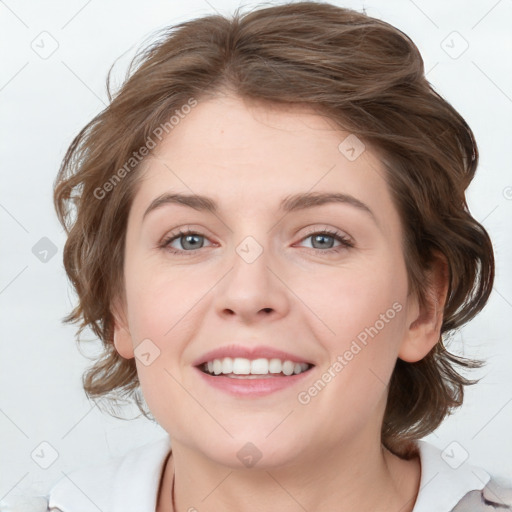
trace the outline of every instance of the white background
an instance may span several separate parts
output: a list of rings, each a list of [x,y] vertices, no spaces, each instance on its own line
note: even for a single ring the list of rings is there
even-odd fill
[[[229,16],[239,4],[237,0],[193,0],[181,3],[150,0],[145,2],[84,0],[35,2],[7,0],[0,2],[0,105],[1,119],[0,158],[1,180],[0,199],[1,253],[0,282],[1,353],[0,364],[0,499],[24,492],[42,492],[69,470],[100,462],[164,435],[163,429],[144,419],[125,421],[110,418],[87,400],[81,386],[81,374],[89,362],[76,348],[73,326],[60,324],[75,299],[62,268],[62,249],[65,239],[52,207],[52,184],[65,151],[75,135],[106,104],[105,79],[109,67],[120,55],[116,76],[121,77],[136,48],[158,28],[218,11]],[[497,276],[494,292],[484,312],[456,336],[454,346],[463,346],[463,354],[488,359],[480,384],[467,390],[465,405],[428,439],[442,449],[456,440],[469,455],[469,461],[496,473],[512,475],[512,348],[510,330],[512,311],[512,240],[510,222],[512,215],[511,129],[512,99],[512,0],[446,1],[433,0],[344,1],[332,3],[361,10],[396,25],[414,40],[422,52],[429,82],[458,109],[474,130],[481,154],[480,168],[468,194],[471,212],[491,233],[497,256]],[[56,246],[57,254],[42,263],[31,250],[45,236]],[[50,463],[54,449],[57,460],[46,470],[34,461]],[[37,54],[51,48],[51,44],[59,46],[51,56]],[[453,59],[468,44],[467,51]]]

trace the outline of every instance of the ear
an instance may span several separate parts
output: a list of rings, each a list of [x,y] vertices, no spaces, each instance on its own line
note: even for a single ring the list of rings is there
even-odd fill
[[[441,252],[436,252],[430,268],[426,274],[426,286],[424,290],[425,300],[421,303],[416,295],[411,294],[408,304],[406,322],[407,330],[398,354],[399,358],[407,362],[416,362],[424,358],[434,347],[440,338],[444,311],[449,285],[449,277],[448,264],[445,256]]]
[[[118,353],[125,359],[130,359],[134,357],[134,349],[131,335],[128,327],[128,323],[126,319],[125,307],[118,301],[116,301],[111,309],[114,320],[114,336],[113,343]]]

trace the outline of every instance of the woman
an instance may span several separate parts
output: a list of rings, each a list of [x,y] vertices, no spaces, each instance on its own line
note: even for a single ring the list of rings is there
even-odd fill
[[[213,15],[177,25],[140,56],[135,70],[108,107],[82,130],[68,150],[55,186],[56,210],[69,235],[63,260],[80,302],[67,319],[90,327],[104,343],[104,353],[86,375],[85,388],[90,397],[129,395],[168,432],[169,437],[98,468],[80,470],[59,481],[49,495],[49,506],[63,510],[249,511],[266,510],[478,511],[490,506],[511,510],[510,486],[465,462],[464,447],[457,443],[442,452],[419,439],[435,430],[449,412],[462,404],[464,386],[471,383],[456,370],[479,365],[447,352],[442,340],[481,311],[492,289],[494,266],[492,246],[485,229],[469,214],[464,194],[475,173],[479,153],[466,121],[426,82],[421,56],[410,38],[389,24],[356,12],[321,3],[300,2],[235,15],[232,20]]]

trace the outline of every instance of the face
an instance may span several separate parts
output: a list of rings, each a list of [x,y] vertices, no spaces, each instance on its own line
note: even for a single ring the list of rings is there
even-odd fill
[[[409,326],[418,310],[409,295],[402,245],[402,225],[386,184],[383,166],[372,151],[316,113],[296,107],[288,110],[271,108],[228,96],[199,102],[146,161],[129,216],[125,249],[125,303],[116,323],[115,346],[123,358],[135,357],[141,388],[153,416],[170,435],[175,451],[179,446],[225,466],[240,467],[248,457],[259,458],[259,467],[272,467],[333,452],[336,448],[379,439],[389,379],[397,359],[410,343]],[[171,200],[171,194],[191,195],[195,202],[183,200]],[[318,200],[321,194],[337,195],[338,200]],[[316,201],[302,199],[303,194],[316,195]]]

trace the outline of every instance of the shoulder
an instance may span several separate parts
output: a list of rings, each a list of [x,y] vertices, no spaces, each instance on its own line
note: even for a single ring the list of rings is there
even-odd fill
[[[458,503],[452,512],[487,512],[493,510],[499,510],[503,512],[512,511],[512,480],[496,476],[492,476],[486,486],[481,491],[474,490],[466,494]]]
[[[64,512],[96,512],[100,510],[104,512],[127,512],[144,510],[153,510],[156,505],[157,494],[163,467],[170,450],[170,439],[166,437],[157,441],[132,450],[125,455],[111,459],[108,463],[81,468],[64,475],[51,489],[47,498],[49,509]]]
[[[418,445],[421,467],[421,475],[420,488],[413,512],[430,512],[434,509],[438,512],[486,512],[497,509],[503,512],[512,511],[512,481],[493,474],[480,467],[471,464],[469,460],[469,454],[459,443],[453,442],[443,449],[437,447],[425,441],[419,441]]]

